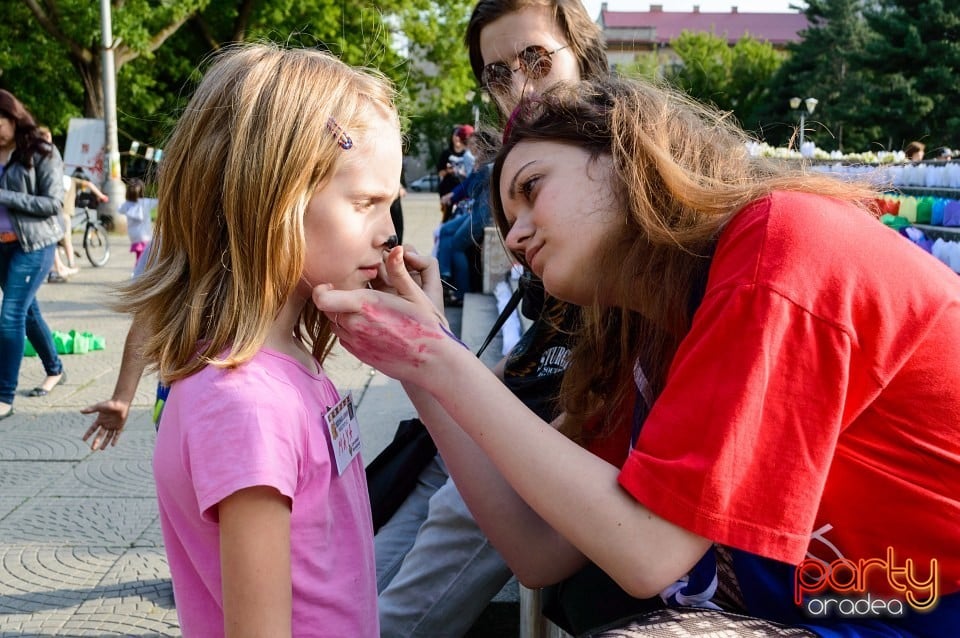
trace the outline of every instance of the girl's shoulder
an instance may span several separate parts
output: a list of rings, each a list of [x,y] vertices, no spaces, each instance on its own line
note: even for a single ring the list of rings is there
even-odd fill
[[[259,354],[249,361],[232,369],[211,364],[186,378],[175,381],[171,389],[179,395],[180,401],[199,413],[211,408],[217,412],[229,405],[231,410],[243,412],[260,411],[278,415],[287,414],[301,404],[299,391],[272,370],[269,364],[265,365]]]
[[[305,391],[313,392],[315,383],[327,384],[331,383],[322,370],[310,372],[290,357],[266,348],[261,348],[252,358],[240,365],[228,368],[211,364],[194,374],[178,382],[194,391],[202,393],[212,391],[236,401],[247,403],[274,403],[278,405],[291,405],[299,402],[294,399]]]

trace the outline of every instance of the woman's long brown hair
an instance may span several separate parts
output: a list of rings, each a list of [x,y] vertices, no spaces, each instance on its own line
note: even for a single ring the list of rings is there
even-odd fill
[[[608,156],[613,159],[612,188],[623,223],[622,230],[607,238],[605,249],[596,258],[596,298],[607,300],[584,308],[582,327],[564,379],[561,401],[567,416],[565,431],[577,438],[586,422],[614,414],[617,406],[630,405],[634,392],[634,368],[641,364],[654,398],[662,392],[676,350],[690,328],[693,314],[703,294],[713,250],[723,225],[744,206],[775,191],[806,191],[854,202],[863,207],[876,195],[870,188],[751,157],[746,148],[747,136],[725,114],[707,107],[670,88],[644,81],[613,78],[556,87],[542,96],[526,99],[513,115],[493,169],[492,210],[503,237],[509,231],[498,186],[505,158],[517,144],[527,141],[553,141],[577,146],[595,157]]]

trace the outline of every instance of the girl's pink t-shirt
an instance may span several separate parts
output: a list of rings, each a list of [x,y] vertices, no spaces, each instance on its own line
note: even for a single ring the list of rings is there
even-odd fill
[[[239,490],[254,486],[272,486],[291,500],[291,570],[293,601],[292,618],[293,636],[326,636],[379,637],[372,523],[363,462],[358,454],[339,476],[324,415],[341,397],[324,373],[312,374],[290,357],[263,349],[251,361],[231,371],[210,366],[172,385],[159,428],[153,463],[164,543],[172,576],[176,604],[183,636],[217,637],[224,633],[217,503]]]

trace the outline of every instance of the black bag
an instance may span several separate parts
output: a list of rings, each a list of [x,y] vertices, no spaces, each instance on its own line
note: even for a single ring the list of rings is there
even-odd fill
[[[374,532],[378,531],[392,516],[416,486],[420,473],[437,453],[437,449],[423,423],[417,418],[400,421],[394,437],[390,444],[365,468],[371,507]]]
[[[375,534],[392,517],[416,486],[420,475],[437,453],[437,449],[423,423],[417,418],[400,421],[392,441],[365,469],[374,530]],[[483,344],[477,352],[477,357],[481,355],[519,303],[521,295],[519,287],[497,319]]]
[[[576,637],[587,636],[602,629],[618,626],[633,618],[666,607],[659,595],[648,599],[638,599],[630,596],[595,564],[591,563],[575,574],[555,585],[543,588],[541,609],[544,616],[566,632]]]

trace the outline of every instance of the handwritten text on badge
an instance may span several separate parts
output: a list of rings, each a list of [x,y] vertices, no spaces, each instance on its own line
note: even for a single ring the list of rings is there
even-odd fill
[[[352,399],[352,393],[348,393],[335,405],[328,409],[324,417],[329,431],[333,450],[336,459],[338,474],[342,475],[352,460],[359,454],[361,447],[359,426]]]

